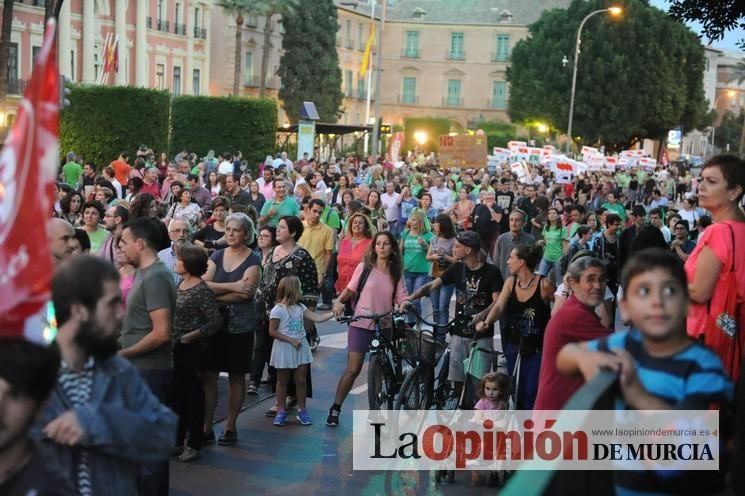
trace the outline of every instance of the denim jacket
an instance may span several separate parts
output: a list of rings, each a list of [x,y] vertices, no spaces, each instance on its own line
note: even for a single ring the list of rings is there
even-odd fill
[[[137,493],[137,476],[140,464],[148,461],[167,460],[176,438],[177,417],[152,394],[136,368],[123,358],[115,356],[106,360],[96,362],[90,400],[85,406],[73,408],[84,432],[80,445],[88,451],[94,494],[130,496]],[[32,430],[33,435],[51,449],[65,473],[75,481],[80,448],[58,445],[44,436],[43,427],[71,408],[58,383],[51,395],[46,410]]]

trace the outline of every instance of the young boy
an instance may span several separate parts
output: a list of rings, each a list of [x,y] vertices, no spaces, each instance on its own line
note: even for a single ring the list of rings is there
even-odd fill
[[[567,344],[557,356],[557,369],[564,374],[581,373],[587,381],[594,376],[601,367],[619,372],[621,397],[617,401],[617,409],[658,410],[705,410],[718,409],[724,414],[730,409],[734,392],[732,384],[724,372],[719,358],[702,345],[689,339],[685,329],[688,301],[686,277],[680,260],[672,253],[656,248],[641,250],[630,258],[623,270],[622,284],[625,289],[620,305],[621,312],[635,325],[631,330],[616,333],[604,338],[579,344]],[[709,494],[724,490],[724,470],[690,472],[616,471],[615,476],[616,494]],[[719,425],[726,425],[726,419],[722,418]]]

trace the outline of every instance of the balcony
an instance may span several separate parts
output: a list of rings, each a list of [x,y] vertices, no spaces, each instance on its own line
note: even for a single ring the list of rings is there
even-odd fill
[[[442,106],[445,107],[462,107],[464,106],[464,102],[463,98],[455,97],[443,97],[442,100]]]
[[[22,95],[25,91],[28,81],[15,78],[9,78],[8,80],[7,93],[10,95]]]
[[[463,51],[457,51],[447,50],[445,58],[448,60],[465,60],[465,52]]]
[[[207,38],[207,32],[206,28],[202,28],[196,27],[194,29],[194,37],[195,39],[199,39],[206,40]]]
[[[401,57],[404,58],[419,58],[420,56],[418,47],[406,47],[402,49],[401,53]]]
[[[494,62],[509,62],[510,58],[509,53],[505,52],[493,52],[491,55],[491,61]]]
[[[156,24],[156,28],[158,31],[169,32],[170,30],[170,22],[166,20],[167,21],[161,20],[159,19]]]
[[[184,24],[175,23],[174,26],[174,33],[178,35],[186,35],[186,25]]]
[[[412,95],[404,94],[402,95],[398,95],[398,103],[402,105],[418,105],[419,103],[419,96],[415,95]]]
[[[149,16],[146,19],[146,25],[147,29],[152,29],[153,22],[153,18]]]
[[[507,102],[506,99],[500,99],[492,97],[493,98],[488,99],[487,102],[487,108],[499,110],[506,110],[507,106]]]
[[[244,80],[244,87],[259,88],[261,79],[259,75],[249,75]],[[265,88],[270,89],[280,89],[280,82],[279,78],[275,77],[271,77],[266,79]]]

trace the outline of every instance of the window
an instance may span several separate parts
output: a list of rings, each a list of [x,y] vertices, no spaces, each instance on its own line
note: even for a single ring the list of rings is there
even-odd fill
[[[459,60],[464,58],[464,33],[460,32],[455,32],[451,34],[450,58],[453,59]]]
[[[8,75],[8,93],[12,94],[16,94],[19,92],[18,75],[18,44],[13,42],[9,43],[9,50],[7,67]]]
[[[193,71],[192,90],[192,94],[197,96],[200,95],[201,89],[201,76],[200,69],[194,69]]]
[[[346,73],[346,96],[348,97],[352,97],[353,95],[353,74],[351,70],[347,70]]]
[[[416,77],[403,77],[403,92],[401,102],[403,104],[416,104]]]
[[[76,80],[75,75],[75,70],[76,66],[75,61],[75,50],[71,50],[70,53],[70,78],[73,82],[74,81]]]
[[[358,73],[357,86],[357,98],[360,99],[365,99],[365,80],[363,76],[359,74]]]
[[[158,3],[158,9],[157,11],[158,15],[157,19],[159,24],[163,19],[163,0],[159,0]]]
[[[156,82],[157,88],[161,90],[165,88],[165,82],[164,78],[165,74],[165,68],[164,64],[157,64],[156,67]]]
[[[507,87],[505,81],[493,81],[492,89],[491,108],[498,109],[506,109],[507,97]]]
[[[181,92],[181,67],[175,66],[173,68],[173,79],[172,92],[174,96],[180,96]]]
[[[365,49],[366,39],[364,35],[364,25],[361,23],[359,23],[358,28],[358,41],[359,45],[358,47],[361,52]]]
[[[175,16],[174,23],[177,27],[180,22],[181,10],[181,4],[177,2],[175,5]]]
[[[457,79],[448,79],[446,106],[461,106],[461,80]]]
[[[509,58],[509,44],[510,40],[509,35],[505,34],[499,34],[496,38],[496,50],[494,58],[495,61],[507,61]]]
[[[200,19],[199,14],[200,14],[200,10],[197,6],[194,10],[194,26],[195,30],[198,30],[199,29],[200,21],[199,23]]]
[[[407,31],[406,34],[405,48],[404,57],[409,57],[414,58],[418,57],[419,33],[418,31]]]
[[[41,47],[37,46],[33,46],[32,49],[32,53],[31,68],[32,66],[32,69],[36,62],[38,55],[40,51]]]
[[[255,85],[254,79],[253,56],[253,52],[248,51],[250,52],[246,52],[245,63],[244,75],[245,85]]]
[[[352,24],[351,20],[347,20],[346,23],[346,40],[347,38],[346,47],[349,49],[353,48],[352,30],[351,25]]]

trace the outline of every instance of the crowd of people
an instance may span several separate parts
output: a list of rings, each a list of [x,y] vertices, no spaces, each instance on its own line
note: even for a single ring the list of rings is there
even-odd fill
[[[278,428],[287,424],[290,409],[302,426],[314,423],[306,400],[312,397],[312,353],[319,343],[315,324],[346,313],[360,316],[413,306],[421,315],[423,298],[431,304],[437,339],[447,339],[451,352],[449,380],[464,383],[463,363],[473,343],[492,351],[496,335],[507,360],[506,378],[495,377],[488,363],[477,373],[485,379],[477,409],[507,408],[504,383],[508,378],[517,409],[561,409],[573,392],[602,367],[620,372],[620,399],[629,409],[714,408],[730,414],[741,371],[745,265],[736,255],[745,242],[745,162],[731,155],[711,158],[697,178],[684,165],[581,175],[559,185],[550,170],[535,164],[520,181],[509,169],[442,169],[433,155],[413,154],[397,164],[385,157],[370,162],[350,156],[322,162],[307,156],[293,163],[284,153],[266,157],[255,174],[240,154],[208,152],[204,157],[184,150],[171,159],[142,147],[134,157],[125,152],[109,164],[93,164],[68,153],[60,172],[57,202],[47,225],[50,250],[57,265],[51,287],[58,329],[56,345],[45,349],[24,342],[0,346],[0,398],[8,398],[25,421],[6,424],[9,413],[2,412],[0,426],[0,493],[36,489],[43,494],[118,494],[164,495],[168,492],[168,458],[192,462],[205,444],[234,445],[238,437],[237,420],[247,394],[257,394],[267,376],[277,396],[266,414]],[[343,403],[361,371],[375,324],[361,319],[348,328],[348,360],[325,420],[330,427],[340,424]],[[617,487],[638,492],[676,492],[694,479],[684,473],[667,474],[665,481],[653,473],[631,479],[618,476]],[[218,437],[213,431],[220,371],[229,375],[227,421]],[[723,478],[711,477],[706,490],[722,487]],[[456,314],[465,319],[463,326],[445,327]],[[53,454],[38,449],[39,442],[54,447]],[[20,468],[7,472],[10,455]],[[38,477],[46,469],[49,485]],[[455,315],[449,310],[455,294]]]

